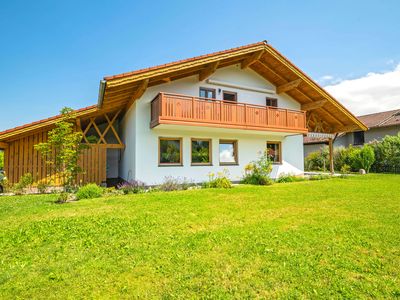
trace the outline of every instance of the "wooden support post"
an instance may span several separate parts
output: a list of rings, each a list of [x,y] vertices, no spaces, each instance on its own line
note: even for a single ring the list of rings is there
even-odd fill
[[[330,167],[330,171],[333,176],[334,173],[334,168],[333,151],[333,139],[331,138],[329,138],[329,155]]]

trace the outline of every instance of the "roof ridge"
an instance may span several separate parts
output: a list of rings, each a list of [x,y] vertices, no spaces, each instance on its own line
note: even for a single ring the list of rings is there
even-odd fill
[[[224,50],[214,52],[206,54],[196,56],[171,62],[145,68],[138,69],[130,72],[126,72],[115,75],[105,76],[102,78],[105,80],[111,80],[125,77],[159,68],[172,66],[176,64],[180,64],[184,62],[189,62],[195,60],[197,60],[203,58],[220,54],[227,53],[235,51],[242,49],[250,48],[255,46],[268,44],[266,40],[262,40],[264,41],[249,44]]]
[[[384,124],[397,115],[398,112],[399,114],[400,110],[400,109],[394,111],[393,112],[389,117],[385,119],[381,122],[377,124],[377,128],[378,127]]]

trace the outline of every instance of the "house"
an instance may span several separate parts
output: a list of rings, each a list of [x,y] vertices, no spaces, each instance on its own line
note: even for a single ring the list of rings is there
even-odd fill
[[[117,177],[127,180],[135,179],[150,184],[161,183],[166,176],[186,178],[198,182],[206,180],[208,172],[228,171],[232,180],[239,180],[242,176],[245,165],[254,160],[266,149],[274,163],[272,177],[278,177],[281,173],[303,174],[303,135],[313,132],[332,138],[335,133],[366,130],[366,126],[315,82],[269,44],[265,41],[253,44],[113,76],[107,76],[100,83],[98,104],[76,111],[76,129],[84,133],[84,142],[91,146],[81,156],[80,163],[85,172],[79,176],[78,181],[102,183]],[[48,170],[33,145],[47,139],[47,133],[60,118],[58,116],[0,132],[0,148],[5,149],[5,169],[11,182],[15,182],[26,172],[33,174],[35,181],[45,181],[57,184],[60,178]]]
[[[334,147],[347,147],[351,145],[357,146],[377,140],[377,141],[381,140],[388,135],[397,135],[400,131],[400,109],[394,110],[360,116],[356,117],[368,127],[368,131],[360,131],[339,133],[334,141]],[[325,138],[309,137],[305,136],[304,139],[304,152],[305,158],[309,153],[320,150],[322,146],[328,145],[328,140]]]

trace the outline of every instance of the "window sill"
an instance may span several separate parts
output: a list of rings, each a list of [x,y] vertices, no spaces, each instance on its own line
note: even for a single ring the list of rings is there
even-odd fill
[[[158,167],[183,167],[183,164],[158,164]]]
[[[213,166],[213,164],[211,163],[191,163],[191,166]]]
[[[221,163],[218,165],[223,166],[237,166],[240,164],[238,163]]]

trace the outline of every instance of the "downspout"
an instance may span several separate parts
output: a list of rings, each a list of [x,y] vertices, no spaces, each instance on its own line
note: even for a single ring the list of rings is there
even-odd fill
[[[100,83],[99,88],[98,101],[98,105],[97,103],[98,108],[101,108],[103,104],[104,94],[105,94],[106,84],[107,82],[105,80],[101,80]]]

